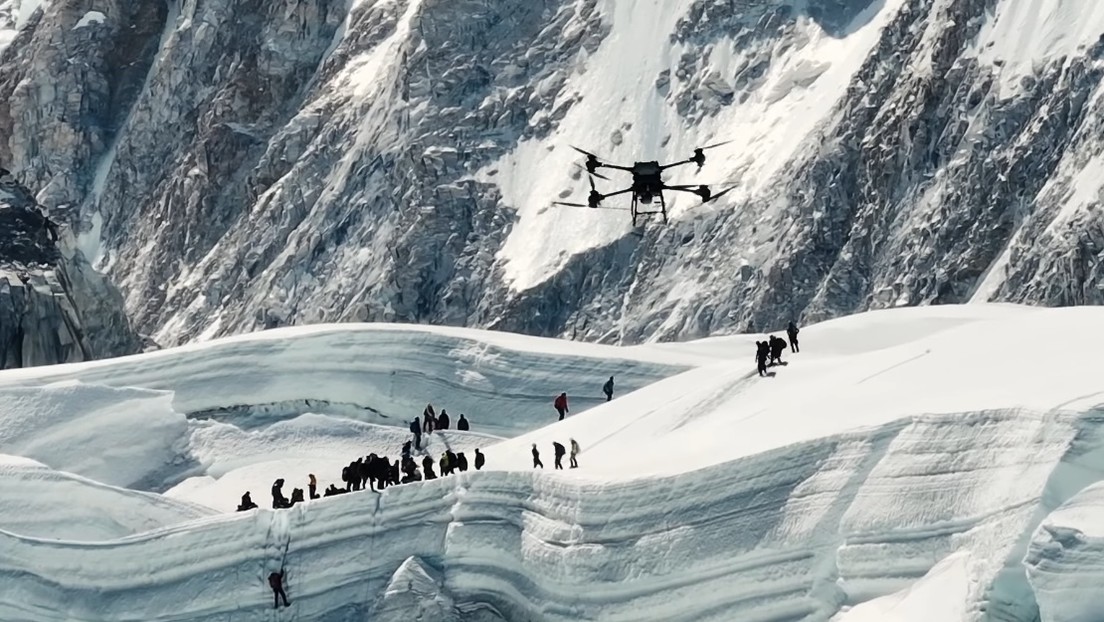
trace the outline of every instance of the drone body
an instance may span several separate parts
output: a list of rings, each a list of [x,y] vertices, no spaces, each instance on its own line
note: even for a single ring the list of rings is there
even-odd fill
[[[728,188],[714,195],[708,185],[668,185],[663,180],[663,172],[671,168],[692,163],[697,164],[699,172],[705,161],[704,150],[719,146],[726,143],[718,143],[707,147],[695,149],[693,156],[688,159],[668,164],[662,164],[657,161],[634,162],[633,166],[627,166],[605,163],[596,156],[576,147],[572,148],[587,156],[585,165],[589,178],[591,188],[587,204],[556,202],[556,204],[577,207],[601,208],[603,199],[622,194],[631,193],[630,209],[634,228],[637,223],[638,217],[656,214],[662,215],[664,224],[668,222],[664,194],[665,190],[693,193],[699,196],[703,203],[716,199],[734,188]],[[628,172],[632,177],[631,185],[627,188],[609,193],[599,193],[595,187],[593,176],[609,180],[596,171],[601,168],[605,168]],[[658,207],[653,203],[658,199]]]

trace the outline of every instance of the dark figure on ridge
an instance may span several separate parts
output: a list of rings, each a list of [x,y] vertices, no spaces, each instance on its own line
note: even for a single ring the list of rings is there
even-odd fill
[[[435,412],[431,404],[427,404],[427,406],[423,413],[424,425],[424,433],[427,434],[432,433],[435,427],[435,423],[436,419]]]
[[[562,470],[562,458],[565,453],[565,449],[563,445],[557,442],[554,442],[554,455],[555,461],[554,468]]]
[[[540,459],[539,452],[535,443],[534,443],[531,450],[533,458],[533,468],[544,468],[542,463]]]
[[[568,403],[566,392],[562,392],[554,401],[554,406],[559,415],[559,420],[564,420],[565,414],[569,412]]]
[[[465,431],[469,431],[469,421],[466,419],[464,414],[461,414],[457,422],[456,426],[457,430]]]
[[[414,444],[416,449],[421,449],[420,443],[422,431],[419,420],[416,416],[411,422],[409,427],[411,432],[414,434]],[[407,444],[407,449],[409,446]]]
[[[245,511],[259,507],[251,500],[251,495],[248,490],[242,497],[240,505],[237,507],[237,511]]]
[[[441,413],[437,418],[436,425],[436,429],[441,430],[445,430],[449,429],[450,419],[448,415],[446,410],[442,409]]]
[[[437,476],[433,470],[434,459],[429,455],[423,457],[422,463],[424,474],[424,479],[429,480],[436,479]]]
[[[317,492],[317,483],[316,478],[314,474],[309,474],[309,485],[308,483],[309,497],[311,500],[320,498]]]
[[[793,321],[790,321],[786,330],[792,352],[795,353],[799,352],[798,336],[799,330]]]
[[[485,462],[485,457],[477,447],[475,453],[474,465],[476,470],[480,470],[484,466]]]
[[[456,454],[457,464],[459,471],[464,472],[468,470],[468,462],[466,457],[463,452],[459,452]]]
[[[603,386],[603,391],[607,398],[607,402],[612,400],[612,398],[614,387],[614,377],[610,376],[609,378]]]
[[[290,503],[283,494],[281,490],[285,480],[281,478],[276,480],[273,485],[271,490],[273,501],[273,509],[280,509],[290,507]]]

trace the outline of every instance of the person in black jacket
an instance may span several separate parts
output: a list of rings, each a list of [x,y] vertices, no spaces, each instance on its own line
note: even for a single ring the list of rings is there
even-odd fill
[[[442,409],[442,410],[436,421],[436,430],[445,430],[449,429],[450,419],[448,415],[446,410]]]
[[[612,396],[614,388],[614,377],[610,376],[609,378],[603,386],[603,391],[607,398],[607,402],[612,400]]]
[[[773,335],[769,336],[770,358],[770,365],[782,364],[781,355],[787,346],[786,341]]]
[[[273,500],[272,509],[280,509],[290,507],[289,501],[287,499],[282,493],[282,485],[285,483],[283,478],[275,480],[271,490]]]
[[[285,607],[290,607],[286,594],[283,587],[283,570],[269,574],[269,583],[274,595],[274,608],[278,608],[280,599],[282,597]]]
[[[421,449],[420,445],[422,430],[419,419],[416,416],[411,422],[409,427],[410,431],[414,434],[414,440],[415,448],[420,450]]]
[[[259,507],[251,500],[251,495],[248,490],[243,496],[240,504],[237,509],[237,511],[245,511]]]
[[[457,427],[456,425],[457,430],[465,431],[469,431],[469,423],[464,414],[461,414],[457,422]]]
[[[789,344],[793,353],[799,352],[798,336],[799,330],[793,321],[790,321],[786,330],[789,341]]]
[[[562,457],[566,454],[565,448],[563,445],[557,442],[553,442],[554,448],[555,463],[554,468],[562,470]]]
[[[767,342],[763,341],[757,341],[756,361],[759,375],[762,376],[767,376],[767,360],[769,356],[769,346]]]
[[[477,447],[475,450],[475,456],[474,463],[476,470],[481,470],[485,463],[485,457]]]
[[[533,458],[533,468],[544,468],[542,463],[540,459],[539,452],[535,443],[534,443],[531,450]]]

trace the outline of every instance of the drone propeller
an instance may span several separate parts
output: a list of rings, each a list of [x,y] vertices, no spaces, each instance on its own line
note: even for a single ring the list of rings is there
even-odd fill
[[[704,147],[694,149],[694,154],[691,160],[698,165],[699,172],[705,162],[705,158],[704,151],[725,145],[731,143],[733,140],[727,140],[709,145]]]
[[[589,173],[594,174],[599,166],[603,165],[598,156],[575,146],[571,144],[571,148],[588,157],[587,158],[585,167]]]
[[[736,185],[732,185],[718,193],[712,195],[708,198],[703,199],[703,203],[711,202],[716,200],[722,196],[736,189],[737,187]]]

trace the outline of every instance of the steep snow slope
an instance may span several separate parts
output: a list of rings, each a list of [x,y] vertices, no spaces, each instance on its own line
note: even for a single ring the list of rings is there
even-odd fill
[[[813,0],[768,2],[563,0],[409,0],[138,3],[103,0],[93,21],[84,5],[48,2],[0,59],[0,161],[82,232],[81,250],[122,284],[136,326],[168,345],[267,327],[354,319],[463,325],[622,343],[760,330],[797,318],[808,322],[871,308],[985,300],[1030,301],[1058,305],[1104,302],[1099,255],[1104,245],[1098,219],[1104,14],[1098,3],[1075,0]],[[687,195],[671,197],[673,223],[630,232],[624,211],[551,208],[550,202],[586,193],[571,143],[619,160],[686,158],[694,147],[724,140],[701,171],[673,170],[671,180],[737,185],[722,201],[701,208]]]
[[[803,350],[763,379],[752,373],[751,336],[618,349],[445,329],[329,327],[275,331],[122,360],[0,373],[4,391],[56,391],[40,384],[64,378],[179,387],[186,405],[206,381],[225,405],[255,400],[255,388],[219,377],[226,369],[267,363],[270,374],[297,367],[306,352],[368,351],[386,337],[405,339],[411,351],[462,338],[509,350],[525,370],[583,365],[603,351],[643,366],[668,356],[690,369],[667,368],[664,377],[561,421],[486,448],[488,468],[430,482],[320,500],[285,511],[261,510],[183,523],[92,545],[0,533],[0,572],[14,579],[0,583],[0,617],[5,619],[220,620],[271,620],[265,575],[286,566],[294,618],[402,620],[412,602],[442,620],[829,620],[947,620],[1077,620],[1046,606],[1021,564],[1039,524],[1081,524],[1084,519],[1055,510],[1104,477],[1104,438],[1095,407],[1102,392],[1089,358],[1104,342],[1100,310],[978,306],[880,311],[810,327],[801,332]],[[250,431],[231,431],[226,423],[202,422],[210,465],[230,475],[252,467],[249,453],[298,434],[325,456],[308,456],[300,447],[269,451],[268,477],[302,472],[305,462],[346,450],[333,440],[351,436],[354,445],[381,432],[374,424],[340,423],[333,414],[300,418]],[[580,469],[552,470],[551,442],[573,438],[581,444]],[[422,370],[428,379],[452,376],[447,356],[427,356]],[[1072,559],[1049,585],[1075,585],[1081,563]],[[1068,326],[1082,327],[1080,351],[1066,348]],[[529,444],[538,443],[546,469],[531,469]],[[339,370],[352,356],[317,359],[321,366]],[[509,419],[510,412],[490,411],[481,420]],[[550,382],[538,373],[524,382]]]

